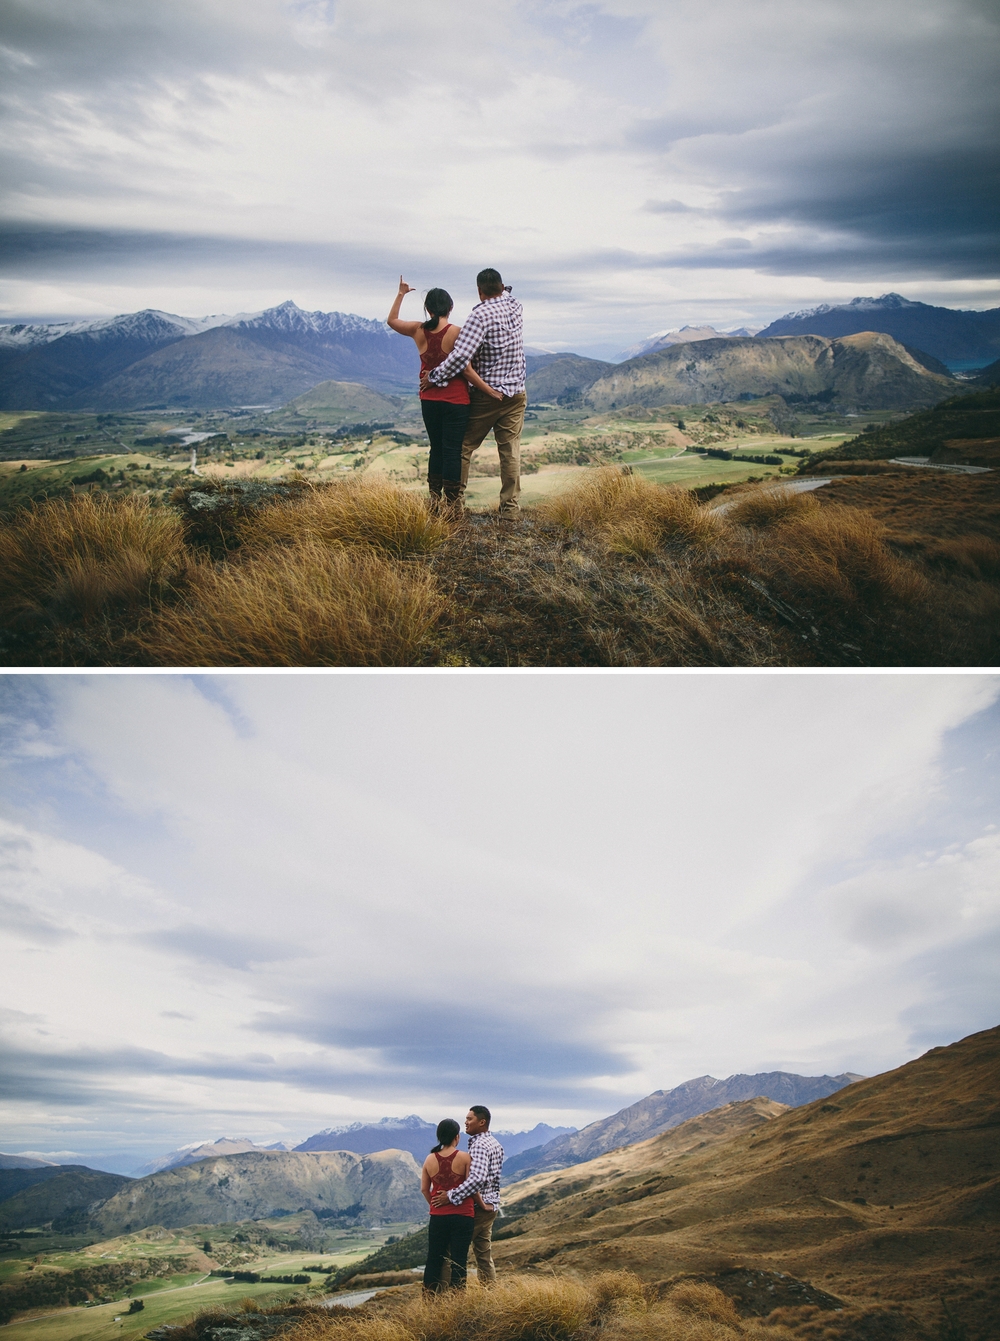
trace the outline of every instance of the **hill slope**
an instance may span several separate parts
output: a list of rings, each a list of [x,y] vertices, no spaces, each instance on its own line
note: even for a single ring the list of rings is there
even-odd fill
[[[229,318],[190,319],[149,310],[59,331],[28,328],[0,328],[0,388],[0,408],[129,410],[156,407],[227,408],[240,405],[280,404],[329,379],[364,383],[384,392],[413,391],[419,364],[414,345],[388,330],[383,323],[344,313],[305,312],[290,301],[259,313]]]
[[[527,393],[530,401],[553,401],[561,399],[577,399],[594,383],[611,372],[617,365],[573,354],[562,354],[546,361],[543,366],[529,367],[527,375]]]
[[[810,310],[786,314],[760,332],[761,337],[813,334],[834,338],[870,331],[883,332],[901,344],[912,346],[940,360],[958,365],[995,360],[1000,352],[1000,308],[982,312],[957,310],[911,301],[890,292],[878,298],[857,298],[846,304],[820,306]]]
[[[622,363],[591,386],[584,399],[599,413],[632,405],[647,407],[733,401],[741,397],[779,394],[789,401],[828,401],[849,409],[903,409],[931,405],[955,391],[955,381],[928,370],[887,335],[868,332],[836,340],[810,335],[764,338],[711,339],[671,347]]]
[[[792,1107],[829,1095],[858,1079],[855,1075],[804,1077],[782,1072],[736,1075],[722,1081],[706,1075],[686,1082],[668,1091],[657,1091],[617,1113],[593,1123],[573,1135],[557,1139],[506,1162],[504,1173],[508,1180],[579,1164],[620,1147],[643,1141],[690,1118],[731,1103],[761,1097]]]
[[[855,1303],[906,1303],[919,1319],[940,1318],[939,1298],[946,1293],[970,1335],[990,1335],[1000,1310],[995,1241],[1000,1224],[1000,1107],[995,1082],[1000,1069],[1000,1027],[932,1051],[896,1070],[853,1084],[835,1095],[774,1117],[763,1127],[719,1145],[665,1159],[653,1176],[615,1175],[526,1215],[514,1225],[515,1236],[496,1244],[495,1255],[502,1268],[589,1271],[627,1267],[654,1281],[685,1271],[713,1275],[741,1268],[787,1272]],[[871,1336],[906,1337],[924,1333],[900,1326]],[[587,1165],[572,1174],[587,1177]]]
[[[977,444],[1000,437],[1000,386],[947,399],[930,409],[913,415],[899,422],[882,426],[814,456],[808,468],[812,471],[821,471],[826,460],[890,459],[899,456],[943,457],[951,451],[950,459],[973,462]]]
[[[409,1151],[384,1150],[365,1156],[343,1151],[316,1154],[256,1151],[210,1159],[164,1171],[132,1182],[91,1214],[91,1224],[108,1238],[152,1225],[173,1228],[192,1223],[207,1224],[238,1221],[305,1209],[326,1217],[339,1214],[350,1217],[404,1220],[423,1216],[427,1207],[419,1191],[419,1171]]]
[[[96,1171],[83,1166],[63,1166],[51,1177],[21,1189],[0,1202],[0,1231],[31,1228],[53,1222],[57,1224],[85,1219],[88,1214],[133,1181],[125,1176]]]
[[[405,405],[401,398],[387,396],[360,383],[325,380],[292,400],[272,418],[293,429],[297,420],[303,427],[312,422],[327,425],[398,420],[403,414],[405,409],[411,416],[415,405]]]

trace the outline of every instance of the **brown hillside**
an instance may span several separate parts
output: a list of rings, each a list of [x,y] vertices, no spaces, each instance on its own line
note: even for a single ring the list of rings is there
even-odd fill
[[[791,400],[830,399],[841,405],[869,409],[912,408],[933,405],[955,392],[955,381],[927,370],[888,335],[869,332],[834,340],[811,335],[756,339],[714,339],[673,346],[624,362],[596,381],[586,392],[585,401],[600,413],[630,405],[647,407],[733,401],[744,395],[765,396],[777,393]]]
[[[727,1142],[679,1154],[666,1150],[658,1171],[637,1184],[635,1174],[613,1174],[524,1217],[496,1247],[497,1263],[507,1270],[595,1271],[629,1267],[650,1283],[687,1272],[732,1281],[731,1271],[787,1273],[845,1301],[846,1314],[867,1309],[883,1310],[884,1337],[938,1336],[944,1297],[970,1338],[993,1336],[1000,1305],[996,1268],[1000,1209],[1000,1096],[1000,1027],[933,1051],[895,1071],[856,1083],[830,1097],[787,1112]],[[579,1165],[562,1176],[583,1179],[591,1166]],[[786,1320],[800,1322],[811,1314],[792,1308]],[[680,1128],[646,1145],[677,1137]]]
[[[640,1186],[651,1172],[659,1180],[668,1162],[687,1153],[724,1142],[789,1110],[788,1106],[762,1097],[733,1102],[690,1119],[665,1132],[641,1142],[623,1146],[583,1164],[537,1174],[515,1184],[504,1196],[505,1217],[520,1217],[569,1196],[614,1182],[617,1196],[622,1196],[631,1188]],[[509,1237],[519,1233],[519,1225],[505,1225],[497,1237]]]

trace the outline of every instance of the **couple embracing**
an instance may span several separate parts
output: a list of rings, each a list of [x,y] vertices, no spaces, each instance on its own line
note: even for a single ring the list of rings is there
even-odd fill
[[[459,1122],[447,1117],[436,1128],[437,1142],[423,1163],[420,1188],[430,1207],[427,1257],[423,1280],[425,1290],[436,1292],[449,1288],[465,1288],[469,1247],[474,1251],[480,1284],[489,1284],[497,1279],[491,1252],[492,1226],[499,1209],[500,1176],[504,1159],[504,1149],[489,1131],[491,1111],[483,1105],[473,1105],[464,1121],[469,1140],[468,1152],[459,1151]]]
[[[443,288],[430,288],[424,300],[427,321],[402,321],[399,316],[402,299],[414,289],[400,278],[399,290],[386,323],[394,330],[413,339],[421,356],[420,396],[422,413],[430,444],[428,480],[432,503],[462,513],[472,454],[493,429],[500,461],[501,487],[499,513],[501,520],[512,520],[518,515],[520,488],[519,467],[520,441],[527,400],[526,393],[522,309],[496,270],[488,267],[476,275],[480,301],[461,328],[450,323],[453,300]]]

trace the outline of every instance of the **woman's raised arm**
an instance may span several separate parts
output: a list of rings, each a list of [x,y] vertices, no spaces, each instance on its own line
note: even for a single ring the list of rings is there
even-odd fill
[[[399,317],[401,303],[406,294],[416,290],[412,287],[405,283],[402,276],[400,276],[399,289],[386,320],[390,328],[406,336],[413,337],[422,323],[415,321],[402,321]]]

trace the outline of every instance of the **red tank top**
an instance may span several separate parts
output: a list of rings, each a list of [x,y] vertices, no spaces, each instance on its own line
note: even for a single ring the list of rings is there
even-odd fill
[[[463,376],[457,375],[442,387],[438,387],[431,384],[424,390],[420,392],[420,399],[424,400],[441,401],[464,405],[470,403],[469,388]],[[425,332],[428,348],[421,356],[421,371],[428,371],[438,366],[447,357],[442,350],[442,339],[451,324],[447,324],[437,332]]]
[[[439,1152],[436,1156],[439,1166],[438,1171],[432,1180],[430,1186],[431,1196],[440,1191],[449,1191],[460,1185],[464,1179],[452,1171],[453,1161],[458,1150],[447,1157]],[[474,1198],[470,1196],[457,1205],[447,1204],[439,1208],[430,1207],[430,1215],[447,1215],[452,1214],[474,1216]]]

